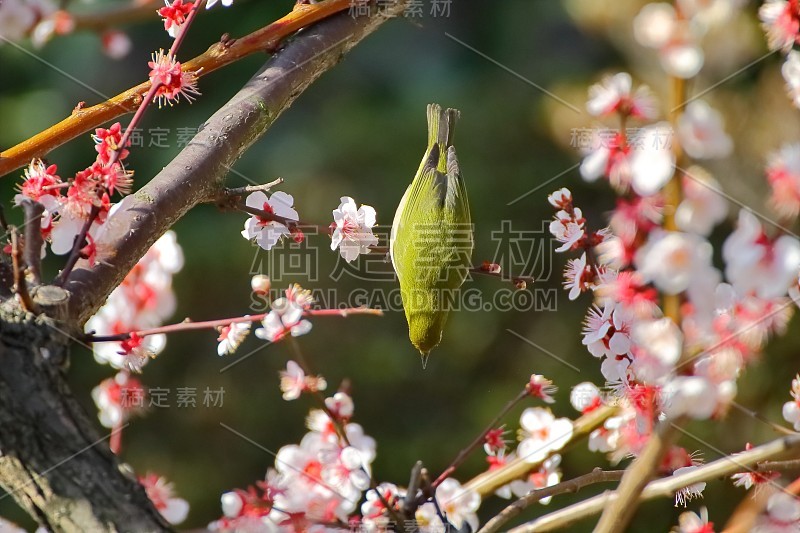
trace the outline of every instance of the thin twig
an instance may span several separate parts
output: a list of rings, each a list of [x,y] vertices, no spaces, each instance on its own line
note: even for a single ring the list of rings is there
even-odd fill
[[[121,137],[117,149],[112,152],[106,167],[112,167],[117,164],[133,132],[140,122],[150,104],[156,97],[157,92],[161,86],[161,82],[157,81],[151,85]],[[69,276],[81,255],[81,251],[86,244],[86,238],[92,226],[100,213],[100,209],[97,205],[93,205],[88,217],[74,243],[67,262],[55,281],[55,285],[62,286]],[[169,49],[168,56],[174,58],[183,42],[188,31],[197,15],[199,8],[204,4],[204,0],[198,0],[194,5]]]
[[[35,312],[36,306],[32,300],[27,288],[21,250],[16,226],[10,226],[9,229],[11,235],[12,253],[12,260],[15,292],[19,297],[23,309],[29,312]]]
[[[673,475],[650,482],[640,493],[634,494],[626,504],[658,498],[673,497],[675,493],[694,484],[714,479],[726,477],[764,461],[778,456],[786,452],[800,450],[800,436],[786,436],[733,456],[727,456],[679,475]],[[541,517],[511,530],[512,533],[526,533],[550,531],[564,528],[580,520],[599,513],[613,502],[619,499],[618,492],[606,492]]]
[[[160,334],[165,334],[186,331],[209,329],[228,326],[234,323],[257,322],[263,320],[269,313],[258,314],[196,322],[187,319],[182,322],[149,329],[102,336],[92,334],[86,335],[82,340],[87,343],[113,342],[128,340],[134,332],[139,337]],[[346,317],[350,315],[360,315],[383,316],[383,310],[363,307],[358,308],[308,310],[304,311],[303,316],[335,316]]]
[[[96,205],[92,205],[89,216],[82,227],[73,244],[70,254],[64,267],[54,281],[54,285],[58,286],[62,286],[65,282],[80,258],[82,250],[86,243],[86,238],[92,225],[96,219],[100,211],[100,207]]]
[[[25,223],[24,230],[24,241],[23,258],[28,267],[33,282],[37,284],[41,283],[41,255],[43,243],[43,239],[41,231],[41,221],[44,210],[44,206],[41,203],[26,199],[21,202],[24,212]]]
[[[495,533],[510,520],[521,514],[523,510],[545,498],[567,493],[575,493],[586,486],[597,483],[619,481],[624,474],[624,470],[606,471],[596,467],[592,472],[551,486],[533,490],[504,509],[485,524],[477,533]]]
[[[432,484],[434,489],[437,487],[459,467],[469,456],[469,455],[483,443],[488,433],[495,428],[502,418],[521,401],[530,395],[528,388],[523,388],[523,390],[510,400],[506,404],[479,435],[465,448],[463,448],[452,462],[436,479]]]
[[[231,197],[247,195],[253,192],[270,190],[274,187],[283,183],[284,179],[279,177],[273,181],[262,185],[251,185],[234,188],[227,188],[223,191],[223,195],[228,198]]]
[[[403,510],[404,514],[409,517],[413,516],[418,507],[417,500],[417,494],[420,488],[421,476],[423,465],[422,461],[417,461],[412,467]]]

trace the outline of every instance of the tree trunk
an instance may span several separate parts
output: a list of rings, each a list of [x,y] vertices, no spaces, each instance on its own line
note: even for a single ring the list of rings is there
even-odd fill
[[[34,317],[21,311],[12,300],[0,307],[0,485],[42,525],[54,532],[117,531],[161,531],[169,529],[130,470],[120,466],[108,446],[108,435],[99,434],[68,388],[64,376],[71,339],[55,322],[43,316]]]

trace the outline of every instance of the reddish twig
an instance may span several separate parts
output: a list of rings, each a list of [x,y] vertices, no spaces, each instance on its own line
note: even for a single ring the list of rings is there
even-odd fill
[[[469,456],[469,455],[483,443],[488,433],[495,428],[501,419],[522,400],[529,395],[528,389],[524,388],[519,394],[508,402],[487,426],[466,448],[462,449],[450,465],[437,478],[431,485],[434,489],[457,469]]]
[[[261,321],[270,313],[259,314],[197,322],[193,322],[188,319],[182,322],[154,328],[111,335],[99,335],[89,334],[82,339],[87,343],[110,342],[129,340],[134,332],[138,337],[160,334],[165,334],[186,331],[200,330],[228,326],[234,323],[255,322]],[[350,315],[360,315],[383,316],[383,312],[379,309],[359,307],[360,308],[310,310],[304,311],[304,316],[335,316],[346,317]]]
[[[117,164],[133,132],[141,120],[150,103],[154,101],[158,90],[161,86],[160,81],[151,84],[148,91],[122,135],[117,149],[113,151],[105,167],[112,167]],[[100,211],[99,207],[93,205],[88,217],[74,243],[66,264],[55,280],[55,285],[61,286],[68,277],[81,255],[81,251],[86,244],[86,238]],[[200,7],[204,4],[204,0],[198,0],[190,12],[168,52],[168,56],[174,58],[185,38],[197,14]]]

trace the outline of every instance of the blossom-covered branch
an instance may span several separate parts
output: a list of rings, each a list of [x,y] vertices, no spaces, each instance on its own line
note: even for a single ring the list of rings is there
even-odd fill
[[[73,294],[70,300],[70,315],[79,322],[83,322],[97,310],[107,296],[151,245],[173,224],[195,205],[217,199],[222,189],[222,179],[236,159],[261,135],[310,83],[338,61],[341,55],[395,14],[402,12],[405,3],[399,2],[371,16],[354,18],[344,14],[330,18],[305,32],[275,55],[265,66],[233,99],[210,118],[185,149],[155,177],[133,196],[119,212],[119,229],[108,236],[108,247],[99,251],[95,267],[79,262],[64,286]]]
[[[89,107],[77,107],[69,117],[26,140],[0,153],[0,177],[27,164],[34,158],[43,157],[53,149],[122,115],[135,111],[152,85],[147,81],[125,91],[105,102]],[[284,39],[301,29],[312,25],[348,8],[352,0],[325,0],[319,3],[295,6],[292,12],[280,19],[240,39],[228,39],[212,45],[207,51],[182,65],[185,72],[195,72],[199,76],[204,76],[251,54],[265,51],[274,51]]]
[[[728,456],[692,470],[650,482],[638,495],[634,495],[634,499],[643,501],[658,498],[671,498],[682,489],[714,479],[727,476],[767,460],[789,452],[796,452],[800,447],[800,435],[781,438],[734,456]],[[604,493],[546,515],[522,526],[512,529],[512,533],[522,533],[551,531],[565,527],[587,517],[599,513],[617,498],[616,493]]]

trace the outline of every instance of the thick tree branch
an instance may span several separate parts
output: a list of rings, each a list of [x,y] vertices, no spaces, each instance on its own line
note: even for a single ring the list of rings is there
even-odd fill
[[[80,324],[93,314],[152,244],[190,209],[199,203],[215,200],[224,189],[223,180],[231,165],[252,145],[313,81],[338,62],[347,51],[382,24],[389,17],[402,13],[405,2],[400,1],[368,17],[353,17],[344,12],[334,16],[305,31],[274,56],[234,97],[208,120],[185,149],[141,190],[129,197],[109,232],[107,244],[98,256],[98,264],[92,269],[82,260],[64,285],[72,294],[70,302],[70,316]]]
[[[108,449],[107,436],[99,434],[71,393],[63,376],[69,340],[49,318],[25,316],[10,299],[0,310],[2,325],[0,329],[0,430],[0,485],[47,530],[56,532],[109,531],[165,531],[168,526],[153,506],[133,474],[124,470]]]
[[[86,108],[76,109],[69,117],[13,147],[0,153],[0,177],[27,164],[34,158],[43,157],[51,150],[120,116],[136,111],[151,83],[147,81],[125,91],[105,102]],[[353,0],[326,0],[314,5],[297,5],[291,13],[267,26],[239,39],[227,39],[214,44],[204,53],[182,64],[183,70],[197,72],[197,76],[204,76],[253,53],[265,51],[273,52],[284,39],[301,29],[341,11],[347,10]]]

